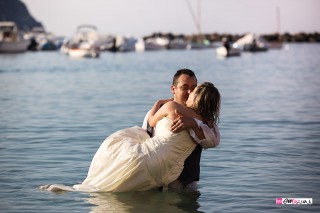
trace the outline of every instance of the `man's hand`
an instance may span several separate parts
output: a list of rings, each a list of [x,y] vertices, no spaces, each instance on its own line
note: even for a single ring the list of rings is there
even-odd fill
[[[171,130],[173,133],[177,133],[182,131],[186,129],[193,128],[197,127],[197,124],[195,120],[191,117],[181,115],[176,109],[175,112],[175,113],[178,117],[174,120],[172,125],[171,126]]]

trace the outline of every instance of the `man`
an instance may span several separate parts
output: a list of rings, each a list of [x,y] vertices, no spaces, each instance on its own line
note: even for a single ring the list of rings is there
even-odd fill
[[[175,112],[178,114],[179,118],[175,119],[171,127],[171,131],[176,133],[181,131],[185,129],[189,130],[190,134],[195,140],[198,144],[195,149],[192,153],[185,161],[184,168],[178,179],[169,184],[169,188],[179,189],[196,190],[197,188],[197,181],[199,181],[200,171],[200,163],[201,153],[203,148],[212,148],[217,146],[220,142],[220,135],[219,130],[217,126],[211,128],[207,125],[201,122],[197,123],[197,121],[190,117],[180,115],[179,112]],[[182,69],[177,71],[173,78],[173,82],[171,86],[171,91],[173,95],[173,99],[169,99],[163,100],[163,103],[170,101],[174,101],[181,104],[185,105],[189,95],[197,85],[197,79],[193,71],[186,69]],[[151,137],[153,134],[153,129],[148,125],[148,121],[149,111],[145,117],[142,128],[146,129]],[[203,138],[198,138],[194,132],[196,128],[198,128],[203,131]]]

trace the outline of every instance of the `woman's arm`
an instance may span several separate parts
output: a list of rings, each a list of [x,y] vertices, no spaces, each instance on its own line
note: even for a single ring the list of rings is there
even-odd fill
[[[190,109],[184,107],[180,104],[176,102],[172,101],[166,102],[164,105],[160,106],[159,106],[163,100],[160,100],[155,103],[153,107],[150,111],[149,118],[148,123],[149,121],[150,126],[154,127],[160,119],[167,116],[169,119],[173,121],[174,120],[180,115],[176,114],[176,111],[179,110],[179,112],[182,112],[182,114],[193,113]]]
[[[170,103],[174,101],[167,102],[169,101],[166,100],[159,100],[155,102],[155,103],[150,111],[148,119],[150,126],[155,127],[158,121],[169,114],[172,110],[172,103]]]

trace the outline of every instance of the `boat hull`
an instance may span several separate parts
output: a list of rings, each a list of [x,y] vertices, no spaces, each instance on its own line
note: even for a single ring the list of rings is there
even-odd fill
[[[95,50],[89,49],[90,50],[84,49],[69,49],[68,52],[69,56],[75,58],[95,58],[99,57],[100,53],[100,52]]]
[[[14,53],[25,52],[27,49],[30,42],[29,40],[22,40],[20,41],[8,41],[0,42],[0,53]]]

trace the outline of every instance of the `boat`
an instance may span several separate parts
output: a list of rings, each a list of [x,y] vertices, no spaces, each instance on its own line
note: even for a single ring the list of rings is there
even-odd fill
[[[197,41],[192,41],[188,43],[187,48],[187,49],[191,50],[192,49],[204,49],[213,47],[208,40],[201,40]]]
[[[116,37],[112,35],[100,35],[98,41],[97,40],[95,44],[100,50],[101,51],[108,51],[115,52],[117,51],[116,46]]]
[[[197,34],[192,40],[188,42],[187,47],[188,50],[194,49],[198,50],[201,49],[212,48],[213,46],[209,40],[205,39],[203,34],[202,33],[202,26],[201,28],[202,23],[201,19],[202,15],[201,16],[202,8],[202,4],[201,0],[197,0],[197,15],[194,9],[189,1],[189,0],[186,1],[190,13],[191,15],[197,30]]]
[[[222,46],[217,48],[216,47],[216,52],[219,57],[223,57],[240,56],[241,54],[241,50],[239,48],[235,48],[230,45],[230,43],[227,37],[224,37],[222,40]]]
[[[168,49],[177,50],[179,50],[186,49],[188,44],[183,38],[175,38],[171,40],[170,40],[168,45]]]
[[[12,53],[25,52],[27,49],[30,42],[30,40],[28,39],[23,38],[19,32],[17,25],[13,22],[0,22],[0,53]]]
[[[79,44],[75,47],[70,47],[67,52],[68,53],[70,57],[77,58],[94,58],[99,57],[100,52],[101,51],[96,48],[92,47],[93,46],[88,43],[83,42]]]
[[[30,43],[28,47],[28,50],[33,51],[54,51],[60,49],[61,46],[64,38],[61,36],[55,36],[54,34],[46,32],[44,28],[45,27],[33,27],[30,32],[29,32],[24,35],[30,39]]]
[[[267,43],[269,49],[282,49],[283,47],[283,42],[279,41],[272,41]]]
[[[61,48],[61,52],[67,54],[71,57],[82,58],[87,58],[89,57],[94,58],[99,57],[100,53],[100,48],[98,44],[97,44],[99,40],[99,35],[98,31],[96,27],[92,25],[80,25],[77,29],[75,35],[70,39],[64,42],[64,43]]]
[[[235,48],[231,47],[230,48],[228,51],[227,48],[223,46],[216,48],[216,52],[217,56],[222,57],[240,56],[241,54],[241,50],[239,48]]]
[[[129,36],[117,36],[115,42],[116,50],[120,52],[125,52],[136,51],[135,46],[137,42],[137,39],[135,37]]]
[[[266,41],[265,40],[261,35],[252,33],[249,33],[239,39],[233,44],[233,48],[238,48],[244,51],[255,52],[267,51],[268,50],[268,46]]]
[[[276,8],[277,20],[277,28],[276,37],[272,40],[274,41],[269,41],[268,44],[269,49],[282,49],[283,47],[283,43],[279,35],[280,35],[281,30],[280,17],[280,11],[279,7]]]
[[[144,39],[140,39],[135,43],[135,47],[136,51],[142,51],[159,50],[164,50],[168,48],[169,43],[169,39],[161,37],[149,37],[151,38]]]

